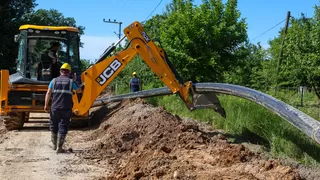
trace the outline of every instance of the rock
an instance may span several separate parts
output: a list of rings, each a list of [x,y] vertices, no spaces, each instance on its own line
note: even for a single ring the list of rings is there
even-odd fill
[[[176,170],[175,172],[174,170],[173,177],[175,179],[179,179],[180,177],[180,173]]]
[[[144,176],[144,173],[140,171],[138,173],[137,171],[134,175],[135,178],[138,179],[139,179]]]
[[[161,149],[163,151],[166,153],[170,153],[172,151],[171,148],[165,147],[167,146],[162,146]]]
[[[222,140],[226,140],[226,137],[224,135],[220,134],[219,134],[218,133],[217,138]]]

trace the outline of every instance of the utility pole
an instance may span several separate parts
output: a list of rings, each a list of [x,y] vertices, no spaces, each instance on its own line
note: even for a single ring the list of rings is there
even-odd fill
[[[287,14],[285,28],[283,33],[281,46],[280,51],[279,57],[277,65],[277,73],[276,82],[275,95],[277,92],[279,80],[279,73],[282,60],[283,52],[283,48],[285,37],[286,33],[287,35],[287,31],[289,24],[289,20],[291,16],[290,13],[290,11],[288,11]]]
[[[108,21],[104,19],[103,18],[103,22],[108,23],[112,23],[119,24],[119,34],[115,33],[117,36],[118,34],[119,41],[121,38],[121,26],[122,22],[117,22],[114,18],[114,21],[112,21],[109,19]]]
[[[104,18],[103,21],[103,22],[108,23],[112,23],[119,24],[119,32],[118,37],[120,41],[121,37],[121,26],[122,22],[117,22],[114,18],[114,21],[111,21],[109,18],[107,22]],[[118,84],[117,80],[116,79],[115,92],[117,95]],[[114,32],[116,35],[118,34]],[[119,46],[120,48],[120,44],[119,42]]]

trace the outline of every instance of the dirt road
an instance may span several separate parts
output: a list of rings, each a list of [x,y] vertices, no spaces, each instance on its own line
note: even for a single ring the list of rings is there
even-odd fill
[[[106,169],[106,167],[101,167],[80,163],[80,160],[74,154],[80,151],[74,150],[73,153],[59,154],[58,155],[51,149],[50,134],[48,126],[45,126],[36,128],[33,126],[39,126],[39,123],[36,124],[28,123],[24,129],[20,131],[11,131],[6,133],[3,141],[0,145],[0,180],[13,179],[17,180],[24,179],[41,180],[45,179],[49,180],[66,179],[76,180],[87,179],[98,179],[97,175],[103,173]]]
[[[104,120],[99,126],[69,131],[66,141],[66,148],[72,147],[72,152],[57,155],[51,148],[51,140],[48,125],[48,119],[44,119],[42,123],[27,123],[22,131],[12,131],[5,133],[0,125],[0,180],[13,179],[17,180],[24,179],[38,180],[47,179],[89,180],[94,179],[203,179],[255,179],[259,180],[270,179],[285,179],[289,180],[312,179],[317,179],[320,171],[303,169],[283,164],[277,160],[262,158],[258,153],[254,153],[241,143],[233,143],[227,140],[229,135],[204,123],[170,114],[163,107],[155,107],[141,100],[137,99],[136,101],[126,101],[112,109],[108,109],[108,116],[97,113],[94,119],[99,119],[100,115]],[[30,116],[40,117],[38,113]],[[105,112],[98,110],[95,112]],[[34,122],[31,117],[30,122]]]

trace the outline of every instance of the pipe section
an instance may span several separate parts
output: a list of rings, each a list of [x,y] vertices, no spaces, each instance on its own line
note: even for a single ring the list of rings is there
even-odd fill
[[[253,102],[262,106],[276,114],[287,121],[295,127],[320,144],[320,122],[314,119],[306,114],[295,108],[271,96],[256,90],[241,86],[229,84],[219,83],[194,83],[193,85],[196,93],[211,92],[239,97]],[[121,101],[126,99],[139,98],[143,98],[168,95],[173,94],[168,87],[164,87],[155,89],[142,91],[133,93],[120,95],[106,98],[99,99],[94,102],[93,107],[100,106],[112,102]]]

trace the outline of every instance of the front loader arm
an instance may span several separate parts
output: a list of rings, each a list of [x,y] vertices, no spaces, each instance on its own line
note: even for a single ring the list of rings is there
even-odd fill
[[[73,112],[78,115],[82,115],[86,113],[91,107],[94,102],[101,93],[113,80],[128,63],[134,58],[137,53],[132,47],[128,49],[124,50],[115,55],[105,59],[94,65],[90,67],[84,72],[82,73],[81,77],[84,87],[83,93],[80,102],[74,102]]]
[[[128,64],[138,53],[141,57],[151,69],[172,92],[173,93],[178,93],[181,98],[189,109],[192,110],[195,105],[189,100],[189,90],[192,89],[192,83],[189,81],[184,83],[168,59],[163,49],[157,46],[148,36],[139,22],[135,22],[124,29],[125,35],[129,41],[131,47],[120,52],[108,58],[106,57],[114,50],[115,46],[110,49],[107,49],[103,56],[92,66],[85,71],[82,75],[82,80],[84,83],[84,90],[80,102],[75,102],[73,110],[74,113],[81,115],[85,114],[91,107],[94,102],[100,94],[112,81],[127,64]]]

